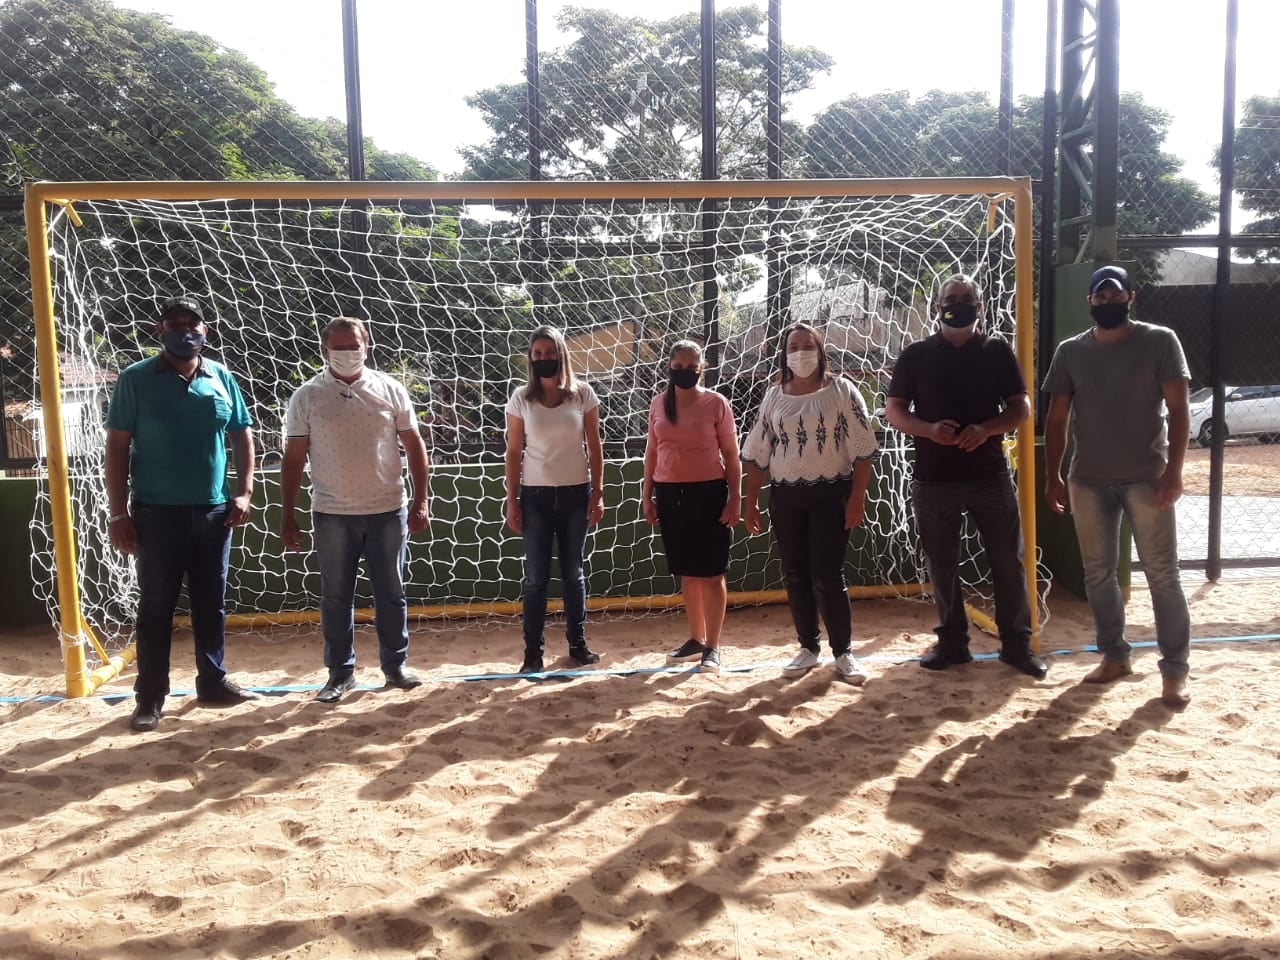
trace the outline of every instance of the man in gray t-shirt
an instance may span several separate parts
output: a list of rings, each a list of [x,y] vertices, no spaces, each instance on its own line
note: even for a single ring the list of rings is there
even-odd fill
[[[1065,512],[1069,501],[1082,556],[1086,589],[1103,662],[1083,678],[1088,683],[1108,683],[1131,673],[1129,644],[1125,638],[1124,602],[1117,576],[1120,516],[1128,517],[1151,594],[1163,680],[1163,701],[1176,709],[1190,702],[1186,684],[1190,626],[1189,613],[1179,576],[1174,505],[1182,493],[1182,468],[1189,435],[1188,394],[1189,371],[1182,348],[1172,330],[1132,320],[1128,313],[1134,297],[1126,270],[1110,265],[1093,272],[1088,298],[1095,327],[1058,345],[1042,388],[1052,396],[1045,426],[1046,500],[1052,511]],[[1069,422],[1074,448],[1067,485],[1061,473]]]

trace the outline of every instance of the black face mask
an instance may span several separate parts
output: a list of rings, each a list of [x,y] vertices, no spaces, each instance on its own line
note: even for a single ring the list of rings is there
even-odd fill
[[[1129,305],[1126,301],[1119,303],[1091,304],[1090,311],[1092,318],[1097,325],[1104,329],[1113,329],[1125,323],[1129,314]]]
[[[537,359],[531,360],[531,368],[536,377],[543,378],[551,378],[556,376],[560,370],[560,362],[559,358],[551,358],[549,359]]]
[[[161,341],[168,352],[181,359],[189,359],[196,356],[203,348],[206,342],[206,336],[188,328],[164,330]]]
[[[698,371],[686,368],[674,368],[669,370],[670,380],[677,387],[683,389],[689,389],[695,387],[698,381],[699,375]]]
[[[977,305],[963,302],[956,303],[941,305],[939,312],[939,317],[942,323],[950,327],[959,328],[967,327],[975,323],[977,316]]]

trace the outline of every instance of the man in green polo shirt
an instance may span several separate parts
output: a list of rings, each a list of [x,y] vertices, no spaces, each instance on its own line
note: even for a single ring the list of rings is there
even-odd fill
[[[234,376],[221,364],[200,356],[208,332],[201,304],[186,297],[163,303],[156,331],[164,351],[122,370],[113,392],[107,418],[106,477],[110,506],[110,536],[113,547],[136,556],[140,595],[135,625],[137,654],[136,707],[130,723],[133,730],[148,731],[156,728],[169,687],[170,648],[174,613],[184,578],[187,582],[197,666],[196,692],[199,703],[227,704],[258,698],[229,680],[224,668],[225,594],[232,528],[247,521],[253,485],[252,422]],[[228,480],[226,440],[230,438],[237,481],[234,496]]]

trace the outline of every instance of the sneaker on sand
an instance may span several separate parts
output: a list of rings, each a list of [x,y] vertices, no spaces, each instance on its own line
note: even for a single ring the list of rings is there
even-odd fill
[[[706,646],[700,641],[693,639],[689,639],[678,648],[666,654],[666,661],[671,662],[685,662],[701,659],[707,650]]]
[[[803,647],[795,658],[783,668],[783,674],[788,677],[797,677],[801,676],[818,665],[820,658],[818,653]]]
[[[702,655],[699,668],[700,672],[718,673],[721,667],[720,654],[718,648],[706,648]]]
[[[835,659],[835,669],[840,678],[846,682],[855,685],[862,685],[866,680],[868,676],[851,653],[845,653]]]

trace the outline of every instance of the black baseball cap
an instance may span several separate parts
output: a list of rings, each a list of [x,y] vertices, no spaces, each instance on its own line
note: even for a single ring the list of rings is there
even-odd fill
[[[1095,270],[1091,277],[1089,288],[1089,296],[1094,296],[1100,288],[1109,283],[1113,284],[1120,290],[1126,293],[1131,292],[1131,288],[1129,276],[1126,270],[1118,266],[1108,265]]]
[[[160,320],[162,321],[177,313],[188,313],[193,315],[202,323],[206,322],[202,306],[195,299],[185,297],[167,299],[161,306]]]

